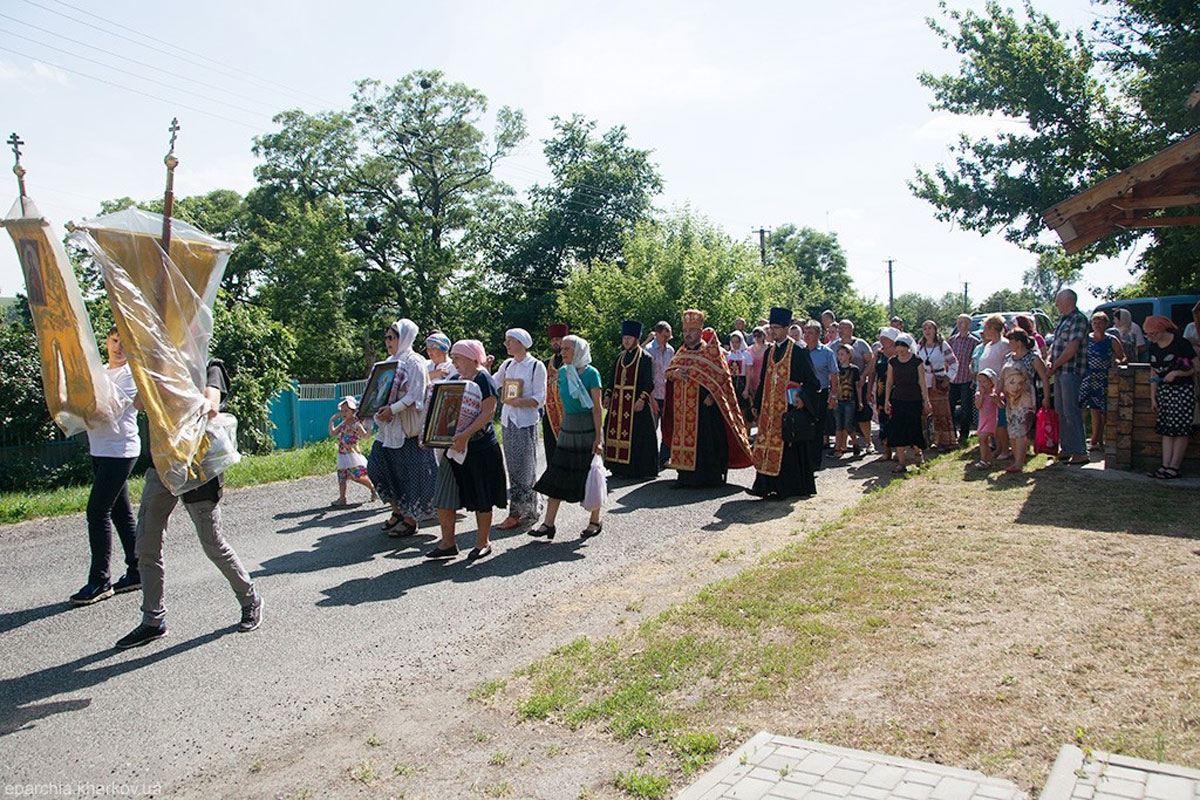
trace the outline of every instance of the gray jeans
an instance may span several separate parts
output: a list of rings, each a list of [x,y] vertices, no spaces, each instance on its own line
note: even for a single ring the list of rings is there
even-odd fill
[[[155,469],[151,468],[147,473],[137,521],[135,549],[138,561],[138,569],[142,584],[143,604],[143,624],[159,627],[165,623],[166,608],[164,602],[165,582],[163,546],[169,516],[179,501],[162,483]],[[253,602],[256,596],[250,577],[233,550],[220,533],[221,511],[218,503],[210,500],[183,504],[192,520],[205,553],[224,575],[242,606]]]

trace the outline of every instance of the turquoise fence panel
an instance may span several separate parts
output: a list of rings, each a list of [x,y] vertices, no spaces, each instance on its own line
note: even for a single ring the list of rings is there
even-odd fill
[[[274,424],[274,438],[277,448],[284,449],[296,448],[328,438],[328,421],[337,411],[337,406],[343,396],[360,396],[366,385],[364,380],[335,384],[294,384],[292,389],[282,391],[271,401],[270,412],[271,419]]]

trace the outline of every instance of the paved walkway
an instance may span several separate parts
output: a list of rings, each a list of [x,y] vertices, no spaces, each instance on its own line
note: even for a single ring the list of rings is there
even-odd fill
[[[678,800],[779,800],[786,798],[807,798],[811,800],[838,800],[843,797],[858,800],[883,800],[890,797],[911,800],[1014,800],[1026,797],[1012,782],[965,770],[832,746],[760,732],[723,762],[678,796]]]
[[[1084,752],[1075,746],[1067,745],[1061,749],[1041,796],[1042,800],[1195,800],[1200,797],[1200,770],[1182,767],[1096,751],[1085,756]]]

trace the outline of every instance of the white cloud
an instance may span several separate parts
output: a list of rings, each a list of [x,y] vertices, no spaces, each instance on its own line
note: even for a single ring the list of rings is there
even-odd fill
[[[38,61],[33,61],[33,73],[39,77],[53,82],[63,86],[68,85],[68,81],[67,74],[62,70]]]
[[[14,64],[4,59],[0,59],[0,82],[13,81],[17,80],[21,77],[22,73]]]

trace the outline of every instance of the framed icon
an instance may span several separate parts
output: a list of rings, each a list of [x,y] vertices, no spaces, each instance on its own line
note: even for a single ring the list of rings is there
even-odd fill
[[[360,419],[371,419],[387,403],[399,363],[394,361],[379,361],[372,366],[356,415]]]
[[[803,399],[801,386],[791,386],[787,388],[787,402],[789,407],[796,407]]]
[[[425,421],[423,428],[423,443],[426,447],[439,448],[448,448],[452,446],[454,437],[457,430],[466,386],[466,381],[444,381],[433,385],[430,400],[427,407]]]
[[[513,400],[520,398],[523,394],[523,379],[512,378],[503,380],[501,398],[502,402],[507,404]]]
[[[744,375],[744,361],[740,359],[727,359],[732,377],[740,377]]]
[[[26,282],[28,304],[38,306],[47,306],[40,255],[39,253],[38,240],[23,238],[18,240],[17,247]]]

